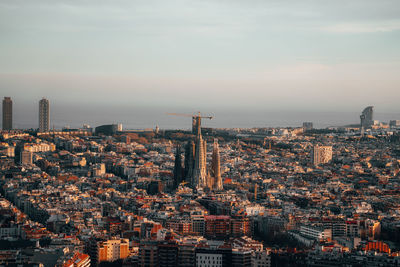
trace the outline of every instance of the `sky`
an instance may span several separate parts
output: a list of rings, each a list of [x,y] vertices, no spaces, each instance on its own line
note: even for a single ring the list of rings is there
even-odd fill
[[[69,125],[76,127],[84,123],[95,124],[121,122],[131,128],[153,127],[157,124],[165,128],[190,128],[190,121],[182,117],[165,116],[166,112],[194,113],[198,111],[214,115],[215,119],[204,124],[214,127],[235,127],[300,126],[301,122],[311,120],[322,127],[358,122],[360,113],[365,106],[374,105],[377,120],[400,119],[400,0],[302,0],[100,0],[37,0],[33,1],[13,0],[0,0],[0,91],[2,96],[11,96],[14,102],[14,126],[19,127],[37,127],[38,102],[43,96],[50,100],[52,125],[59,127]]]

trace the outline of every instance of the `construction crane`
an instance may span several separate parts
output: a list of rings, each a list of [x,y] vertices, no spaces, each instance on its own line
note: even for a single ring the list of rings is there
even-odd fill
[[[183,187],[190,182],[184,181],[183,181],[179,184]]]
[[[208,119],[213,119],[213,117],[211,116],[202,116],[200,112],[198,112],[197,115],[190,114],[174,113],[167,113],[167,115],[177,116],[192,117],[192,133],[196,135],[197,135],[201,128],[201,118]]]

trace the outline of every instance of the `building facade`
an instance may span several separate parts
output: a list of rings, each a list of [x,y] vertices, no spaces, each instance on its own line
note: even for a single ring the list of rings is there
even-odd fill
[[[324,164],[329,163],[332,159],[332,146],[323,146],[315,145],[313,148],[312,158],[313,160],[313,164],[316,166],[320,164]]]
[[[21,151],[20,162],[21,165],[31,165],[32,163],[32,152],[26,150],[22,150],[24,151]]]
[[[222,254],[206,253],[197,253],[196,256],[196,266],[201,267],[222,267]]]
[[[106,261],[114,261],[128,257],[129,253],[129,240],[127,239],[117,239],[113,240],[109,240],[102,242],[98,243],[98,248],[99,262]]]

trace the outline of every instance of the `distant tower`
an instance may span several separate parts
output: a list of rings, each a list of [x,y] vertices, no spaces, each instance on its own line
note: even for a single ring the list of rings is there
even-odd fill
[[[3,110],[2,129],[4,130],[11,130],[12,128],[12,101],[10,97],[4,97],[3,102]]]
[[[323,146],[315,145],[313,148],[312,159],[313,157],[313,164],[316,166],[320,164],[324,164],[330,162],[332,159],[332,146]]]
[[[206,161],[206,144],[201,135],[201,131],[199,131],[196,138],[195,153],[194,164],[194,168],[192,178],[192,186],[195,188],[202,188],[207,186],[207,182]]]
[[[309,131],[313,129],[313,123],[311,122],[303,122],[303,127],[304,131]]]
[[[373,125],[373,106],[369,106],[365,108],[360,116],[360,127],[369,128]]]
[[[178,188],[179,184],[182,182],[183,178],[182,158],[181,153],[181,146],[178,144],[176,147],[175,161],[174,170],[173,175],[174,173],[174,189]]]
[[[48,100],[44,98],[43,99],[39,101],[39,132],[45,132],[49,131],[50,127],[50,111],[49,100]]]
[[[220,162],[219,147],[217,139],[214,139],[213,150],[212,154],[211,167],[211,178],[212,176],[214,180],[213,187],[214,190],[223,190],[222,181],[220,170]]]

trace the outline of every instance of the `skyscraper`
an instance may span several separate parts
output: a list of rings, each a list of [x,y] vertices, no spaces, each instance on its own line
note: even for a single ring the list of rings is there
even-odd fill
[[[365,108],[360,116],[360,122],[361,128],[368,128],[372,126],[374,122],[373,121],[373,106],[369,106]]]
[[[11,130],[12,128],[12,101],[10,97],[4,97],[3,102],[3,110],[2,129],[4,130]]]
[[[332,146],[323,146],[315,145],[313,148],[312,159],[313,157],[313,164],[316,166],[320,164],[324,164],[330,162],[332,158]]]
[[[50,110],[49,101],[46,99],[44,98],[39,101],[39,132],[45,132],[49,131],[50,127]]]
[[[214,138],[213,150],[211,164],[210,178],[212,185],[212,189],[217,190],[223,190],[222,181],[220,170],[220,162],[219,149],[218,140]]]

